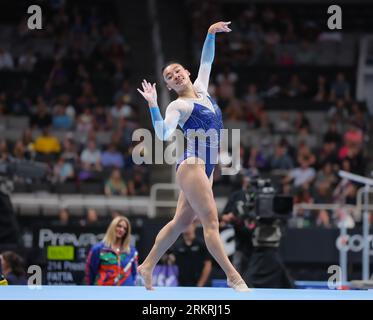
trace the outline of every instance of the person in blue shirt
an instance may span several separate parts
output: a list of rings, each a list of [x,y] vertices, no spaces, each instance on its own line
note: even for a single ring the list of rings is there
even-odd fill
[[[1,267],[3,274],[9,285],[26,285],[27,283],[26,273],[24,267],[24,262],[23,258],[14,252],[10,251],[5,251],[0,255]],[[1,276],[1,271],[0,274]]]

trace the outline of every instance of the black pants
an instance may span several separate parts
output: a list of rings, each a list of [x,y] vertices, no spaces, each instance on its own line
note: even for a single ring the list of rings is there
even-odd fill
[[[13,209],[9,196],[1,192],[0,193],[0,244],[10,244],[12,243],[17,244],[20,239],[19,228]]]
[[[257,288],[294,288],[294,283],[281,259],[277,248],[254,248],[253,252],[251,255],[247,269],[243,277],[246,282],[252,287]]]

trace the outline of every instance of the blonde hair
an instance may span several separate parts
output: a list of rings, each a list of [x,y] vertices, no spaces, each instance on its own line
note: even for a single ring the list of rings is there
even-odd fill
[[[116,241],[116,228],[118,224],[122,221],[125,221],[127,225],[127,231],[121,242],[121,247],[122,251],[123,249],[128,252],[130,251],[130,245],[131,229],[131,225],[129,221],[126,217],[122,216],[116,216],[112,221],[107,229],[107,230],[103,239],[103,241],[106,246],[113,247]]]

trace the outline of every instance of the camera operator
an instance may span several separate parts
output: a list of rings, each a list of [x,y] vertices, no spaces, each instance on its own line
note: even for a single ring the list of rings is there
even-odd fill
[[[282,229],[292,210],[293,198],[277,194],[270,180],[257,177],[243,177],[241,190],[234,193],[230,196],[227,204],[223,212],[222,222],[231,224],[235,227],[237,245],[236,252],[233,259],[238,269],[243,275],[244,280],[253,287],[264,288],[294,288],[293,282],[286,269],[279,254],[279,248],[282,235]]]
[[[279,251],[283,230],[287,221],[290,217],[293,209],[293,198],[288,196],[278,194],[270,179],[252,179],[248,192],[251,196],[251,201],[249,206],[256,218],[256,225],[252,235],[253,250],[245,276],[254,287],[267,288],[294,288],[294,284],[281,258]]]
[[[255,224],[255,220],[249,217],[246,213],[245,206],[249,201],[247,191],[250,179],[246,176],[241,176],[241,188],[230,195],[228,201],[223,210],[221,218],[221,227],[228,225],[232,225],[235,231],[236,250],[233,256],[233,263],[241,275],[247,271],[249,260],[253,248],[252,243],[252,235]],[[245,279],[246,283],[247,279]]]

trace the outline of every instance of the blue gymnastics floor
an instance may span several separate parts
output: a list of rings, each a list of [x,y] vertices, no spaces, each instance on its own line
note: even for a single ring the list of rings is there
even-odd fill
[[[373,290],[337,290],[315,289],[254,289],[250,292],[239,293],[229,288],[207,288],[185,287],[156,287],[154,291],[148,291],[143,287],[114,287],[70,286],[43,286],[39,289],[32,289],[26,286],[0,286],[0,300],[192,300],[197,301],[204,300],[373,300]]]

